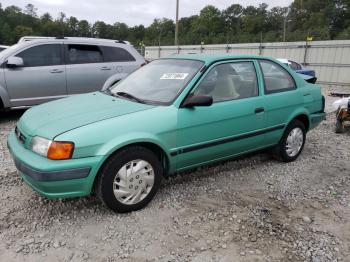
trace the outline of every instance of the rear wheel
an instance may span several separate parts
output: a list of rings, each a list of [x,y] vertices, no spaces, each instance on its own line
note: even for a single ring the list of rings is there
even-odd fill
[[[140,209],[146,206],[151,200],[157,191],[160,185],[162,177],[162,167],[156,155],[151,151],[149,149],[137,146],[133,146],[120,151],[111,157],[106,163],[100,172],[97,187],[97,191],[98,195],[104,204],[111,209],[118,212],[128,212]]]
[[[301,153],[303,149],[305,142],[306,136],[306,132],[305,125],[301,121],[297,120],[293,120],[287,127],[279,143],[274,150],[274,155],[280,160],[286,162],[291,162],[297,159]]]

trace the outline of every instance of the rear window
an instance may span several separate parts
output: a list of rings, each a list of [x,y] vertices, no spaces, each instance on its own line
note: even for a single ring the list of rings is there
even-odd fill
[[[102,53],[98,46],[92,45],[81,45],[69,44],[66,56],[67,60],[66,58],[68,64],[76,64],[97,63],[101,63],[103,62],[103,58]]]
[[[116,47],[101,46],[104,56],[104,61],[107,62],[123,62],[136,61],[136,59],[126,50],[122,48]]]

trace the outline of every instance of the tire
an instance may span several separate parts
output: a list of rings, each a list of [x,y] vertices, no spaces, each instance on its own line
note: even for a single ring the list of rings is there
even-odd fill
[[[285,162],[291,162],[297,159],[298,157],[301,153],[304,147],[306,138],[306,129],[304,124],[300,121],[295,119],[289,124],[285,130],[283,135],[279,143],[274,149],[274,156],[279,160]],[[296,146],[288,145],[290,141],[291,141],[289,137],[292,133],[292,132],[296,132],[298,133],[293,133],[299,138],[294,141]],[[303,141],[300,141],[301,137]]]
[[[335,129],[335,133],[339,134],[344,133],[345,129],[343,124],[341,120],[337,119]]]
[[[163,170],[160,162],[155,154],[150,150],[146,148],[138,146],[132,146],[124,149],[111,156],[103,166],[99,173],[96,190],[98,196],[102,202],[104,204],[113,211],[122,213],[134,211],[141,209],[147,205],[152,199],[158,190],[160,186],[163,175]]]

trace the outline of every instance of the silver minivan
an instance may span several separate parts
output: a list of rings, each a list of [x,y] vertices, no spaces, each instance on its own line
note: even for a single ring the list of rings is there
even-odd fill
[[[112,85],[120,80],[146,63],[145,59],[128,42],[112,40],[87,38],[71,38],[57,38],[37,39],[30,41],[23,41],[6,49],[0,53],[0,91],[1,105],[2,109],[12,109],[25,108],[70,95],[85,93],[101,90],[104,85]]]

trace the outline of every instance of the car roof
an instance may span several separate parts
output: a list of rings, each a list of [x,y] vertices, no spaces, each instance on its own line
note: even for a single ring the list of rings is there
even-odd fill
[[[43,37],[27,36],[23,36],[18,42],[18,43],[31,42],[33,41],[38,42],[49,42],[66,41],[64,40],[71,42],[84,42],[88,43],[101,44],[105,43],[114,44],[112,43],[131,45],[130,42],[126,41],[109,39],[95,38],[75,37]]]
[[[210,64],[217,61],[221,60],[234,59],[258,59],[275,60],[270,57],[259,56],[255,55],[246,55],[216,54],[174,54],[167,57],[161,58],[162,59],[180,59],[197,60],[205,62],[206,64]]]

